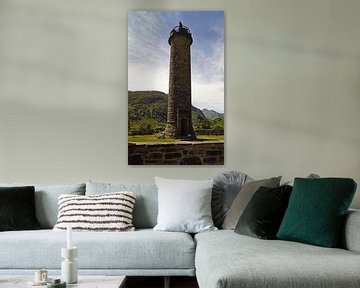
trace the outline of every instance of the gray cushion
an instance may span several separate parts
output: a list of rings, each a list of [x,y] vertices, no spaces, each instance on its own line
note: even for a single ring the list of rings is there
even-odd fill
[[[195,245],[191,236],[185,233],[152,231],[154,230],[150,229],[129,232],[72,232],[72,238],[74,246],[78,247],[78,255],[77,259],[79,270],[104,269],[139,269],[153,270],[158,269],[194,269],[194,261]],[[33,270],[41,268],[52,269],[60,269],[62,259],[61,256],[61,247],[66,247],[66,232],[55,232],[51,230],[35,230],[31,231],[2,232],[0,239],[0,269],[29,269]]]
[[[214,183],[212,191],[212,215],[215,227],[221,228],[224,220],[233,202],[240,190],[244,183],[250,180],[251,182],[251,178],[244,173],[236,171],[228,171],[220,173],[214,177]]]
[[[295,242],[275,240],[264,240],[237,234],[230,230],[221,230],[208,233],[203,233],[195,235],[196,249],[195,266],[199,288],[262,288],[266,287],[287,288],[349,288],[358,287],[360,280],[360,254],[341,249],[319,247]]]
[[[95,195],[105,193],[125,191],[129,191],[134,193],[136,200],[133,212],[133,223],[136,229],[143,228],[152,228],[156,225],[157,221],[158,205],[158,197],[157,188],[155,184],[130,184],[94,182],[90,181],[86,183],[86,195]]]
[[[313,173],[309,174],[304,178],[315,179],[319,178],[321,177],[317,174]],[[294,181],[295,177],[294,179],[287,181],[283,183],[280,184],[282,185],[287,185],[294,186]]]
[[[52,228],[55,226],[57,220],[58,210],[58,198],[61,194],[84,195],[85,193],[85,183],[77,184],[52,185],[30,184],[22,184],[18,183],[12,184],[6,183],[1,183],[0,186],[8,187],[13,186],[35,186],[35,202],[36,216],[40,224],[41,228],[47,229]]]
[[[252,197],[258,189],[262,186],[272,188],[278,187],[281,177],[273,177],[273,178],[254,181],[249,182],[243,185],[240,191],[234,200],[229,211],[228,212],[224,220],[223,227],[225,229],[230,229],[234,230],[239,219],[242,213]]]
[[[356,209],[350,209],[347,214],[342,235],[342,247],[351,251],[355,252],[360,253],[360,232],[359,234],[360,228],[360,210]]]

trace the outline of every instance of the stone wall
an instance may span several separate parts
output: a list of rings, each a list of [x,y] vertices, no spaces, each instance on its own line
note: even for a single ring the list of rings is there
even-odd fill
[[[215,141],[206,143],[196,142],[172,143],[128,143],[128,164],[131,165],[224,165],[224,142],[220,141]]]

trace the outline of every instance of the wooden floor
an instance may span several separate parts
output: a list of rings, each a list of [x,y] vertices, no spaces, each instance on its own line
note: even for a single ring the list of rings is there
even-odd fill
[[[126,288],[140,287],[145,288],[163,288],[164,286],[164,277],[138,277],[128,276],[126,282]],[[197,282],[195,277],[187,277],[183,276],[185,277],[171,277],[170,280],[170,287],[173,288],[198,288]]]

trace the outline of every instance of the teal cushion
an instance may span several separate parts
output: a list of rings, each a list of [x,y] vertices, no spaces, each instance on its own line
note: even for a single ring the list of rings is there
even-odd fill
[[[295,178],[293,190],[289,202],[289,204],[277,235],[277,239],[284,240],[295,241],[325,247],[337,247],[339,240],[345,216],[353,198],[356,190],[356,182],[348,178],[323,178],[313,179]]]

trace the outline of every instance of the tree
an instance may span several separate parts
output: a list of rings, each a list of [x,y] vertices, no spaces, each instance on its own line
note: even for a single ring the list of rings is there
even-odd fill
[[[165,124],[150,118],[145,118],[138,120],[129,122],[128,133],[130,135],[146,135],[155,134],[160,132],[165,129]]]
[[[218,130],[224,130],[224,119],[222,118],[217,118],[213,120],[211,124],[211,129]]]

